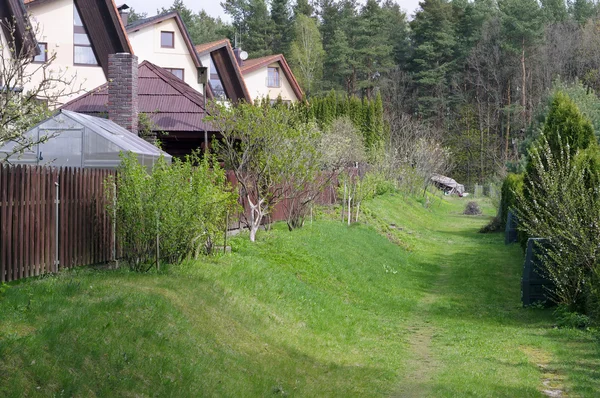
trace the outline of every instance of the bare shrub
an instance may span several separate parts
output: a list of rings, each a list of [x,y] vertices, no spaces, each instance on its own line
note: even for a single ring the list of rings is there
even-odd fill
[[[480,215],[483,213],[482,212],[477,202],[473,201],[469,201],[471,202],[468,202],[463,213],[465,215]]]

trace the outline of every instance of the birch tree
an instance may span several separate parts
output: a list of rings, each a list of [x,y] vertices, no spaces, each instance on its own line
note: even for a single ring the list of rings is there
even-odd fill
[[[294,39],[290,46],[290,61],[295,74],[298,78],[301,85],[308,95],[312,94],[315,87],[322,75],[324,52],[320,33],[315,20],[302,14],[296,16],[294,27]]]

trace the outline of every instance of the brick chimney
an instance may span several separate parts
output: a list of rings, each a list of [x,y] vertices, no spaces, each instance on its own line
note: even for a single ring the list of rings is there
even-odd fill
[[[137,135],[138,133],[138,60],[137,56],[127,53],[118,53],[116,54],[109,54],[108,77],[108,113],[109,119],[128,130]]]
[[[117,7],[117,9],[121,19],[124,26],[127,26],[128,22],[128,18],[130,13],[130,8],[127,4],[123,4]]]

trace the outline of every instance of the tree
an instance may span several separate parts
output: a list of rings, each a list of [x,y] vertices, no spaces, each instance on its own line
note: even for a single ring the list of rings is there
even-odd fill
[[[131,8],[127,19],[128,23],[130,23],[147,18],[148,16],[146,12],[142,12],[138,13],[135,9]]]
[[[313,93],[313,89],[320,80],[323,68],[323,61],[324,53],[319,30],[314,19],[305,16],[301,14],[296,17],[293,30],[294,34],[294,38],[290,46],[290,63],[301,85],[309,97]]]
[[[252,57],[259,57],[271,54],[273,23],[265,0],[226,0],[220,3],[226,13],[232,17],[235,33],[241,45]]]
[[[297,0],[296,4],[294,7],[294,16],[296,19],[299,15],[303,15],[308,17],[312,17],[314,13],[314,9],[309,0]]]
[[[411,67],[415,74],[415,79],[420,91],[419,100],[419,111],[424,117],[435,119],[438,126],[442,124],[446,114],[446,93],[451,73],[454,67],[454,51],[456,42],[451,5],[444,0],[426,0],[420,3],[421,7],[410,24],[413,35],[413,50],[414,54]]]
[[[22,45],[18,46],[16,23],[12,20],[0,20],[0,31],[7,33],[4,41],[0,42],[0,146],[6,145],[3,149],[3,154],[0,158],[0,163],[8,161],[9,157],[29,149],[35,145],[48,139],[51,136],[33,137],[22,134],[52,114],[52,110],[68,97],[81,91],[81,86],[75,83],[76,76],[72,76],[65,70],[53,70],[53,63],[56,59],[56,53],[46,53],[46,62],[40,63],[33,62],[36,55],[37,47],[27,39],[23,39]],[[35,33],[39,33],[39,26],[28,27]]]
[[[229,33],[230,27],[219,18],[214,18],[209,15],[203,10],[196,13],[185,5],[183,0],[174,0],[173,4],[168,8],[163,8],[157,12],[161,13],[177,11],[180,15],[189,33],[193,43],[198,44],[217,40]]]
[[[504,34],[504,46],[507,51],[515,55],[520,55],[521,69],[521,83],[520,88],[522,124],[523,126],[530,121],[528,117],[531,113],[528,112],[527,94],[527,59],[540,39],[542,34],[542,22],[543,22],[541,10],[537,0],[503,0],[499,2],[502,18]]]
[[[273,37],[272,48],[274,53],[287,53],[290,41],[291,31],[290,26],[292,21],[289,0],[272,0],[271,5],[271,18],[273,22]]]
[[[255,241],[257,232],[263,221],[264,217],[270,213],[275,205],[286,196],[286,181],[301,187],[303,179],[303,171],[313,167],[314,159],[309,154],[316,143],[310,139],[305,139],[303,133],[306,129],[306,125],[300,123],[290,109],[284,106],[271,107],[267,101],[259,106],[248,104],[240,104],[235,107],[231,107],[215,105],[218,109],[212,113],[211,123],[221,133],[222,139],[215,143],[216,150],[225,163],[227,169],[232,170],[238,182],[241,196],[246,200],[250,208],[250,217],[248,224],[250,231],[250,240]],[[307,138],[315,138],[312,134]]]

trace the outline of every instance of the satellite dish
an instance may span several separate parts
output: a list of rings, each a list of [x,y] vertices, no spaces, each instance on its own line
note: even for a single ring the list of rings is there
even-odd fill
[[[248,53],[246,51],[242,51],[239,56],[240,56],[241,61],[242,60],[246,60],[248,57]]]

